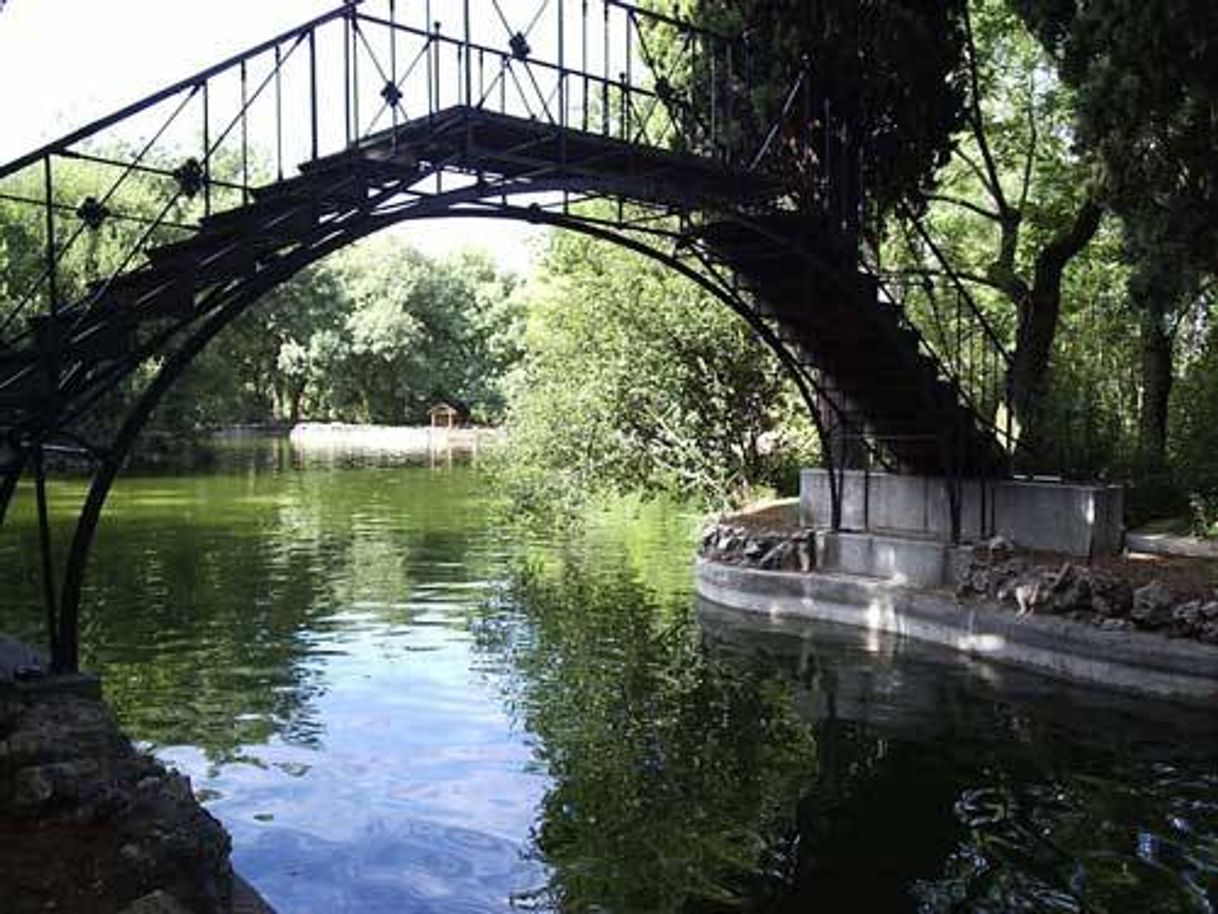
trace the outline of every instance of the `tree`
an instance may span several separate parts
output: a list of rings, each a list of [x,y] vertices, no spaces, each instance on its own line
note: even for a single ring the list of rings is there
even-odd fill
[[[1174,353],[1177,331],[1190,312],[1202,290],[1197,273],[1181,268],[1181,261],[1168,247],[1153,244],[1140,246],[1131,238],[1129,245],[1133,262],[1128,285],[1129,299],[1138,317],[1140,384],[1141,398],[1138,425],[1139,459],[1143,472],[1161,472],[1166,456],[1170,396],[1175,378]]]
[[[845,154],[861,156],[861,183],[874,214],[882,214],[901,201],[916,202],[932,183],[935,171],[945,162],[964,110],[965,86],[960,65],[964,37],[962,0],[862,0],[858,2],[811,2],[796,0],[680,0],[677,11],[685,17],[727,35],[739,35],[752,50],[737,77],[749,95],[747,111],[733,114],[743,118],[748,149],[757,149],[778,117],[798,74],[807,67],[811,104],[792,113],[797,118],[810,118],[814,145],[825,140],[819,103],[828,102],[854,134]],[[680,46],[673,41],[660,56],[661,71],[702,89],[712,78],[710,66],[681,66]],[[800,172],[811,150],[789,143],[782,149],[788,172]]]
[[[1195,300],[1201,274],[1218,274],[1218,164],[1213,153],[1218,144],[1218,49],[1211,37],[1218,32],[1218,8],[1206,0],[1101,0],[1085,3],[1074,0],[1011,0],[1058,62],[1063,79],[1076,91],[1078,140],[1103,165],[1099,190],[1105,202],[1123,217],[1130,240],[1129,258],[1135,265],[1129,291],[1140,315],[1141,363],[1140,462],[1153,472],[1159,473],[1165,457],[1169,397],[1172,385],[1174,329]]]
[[[1077,92],[1078,141],[1102,162],[1104,199],[1143,234],[1161,239],[1176,247],[1188,267],[1218,275],[1218,117],[1218,41],[1218,5],[1205,0],[1010,0],[1059,63],[1063,80]]]
[[[517,354],[507,338],[514,332],[514,306],[509,302],[515,279],[498,273],[485,255],[469,253],[443,261],[431,260],[392,236],[355,247],[339,256],[335,266],[337,282],[348,305],[340,330],[323,362],[334,386],[332,409],[339,414],[377,422],[425,421],[427,408],[439,399],[463,402],[487,418],[495,418],[503,406],[498,380]]]
[[[170,395],[172,413],[184,428],[199,428],[235,422],[296,422],[304,418],[386,423],[425,422],[427,408],[439,398],[468,404],[480,421],[497,421],[503,410],[502,376],[519,355],[516,345],[518,307],[512,300],[515,278],[497,271],[486,256],[472,251],[446,260],[429,259],[393,236],[370,240],[316,264],[274,290],[243,315],[198,357],[183,380]]]
[[[1211,325],[1201,348],[1189,362],[1180,381],[1178,393],[1174,399],[1170,441],[1170,451],[1176,472],[1190,503],[1194,533],[1211,536],[1218,521],[1218,462],[1214,459],[1218,451],[1218,329]]]
[[[929,195],[925,223],[941,242],[951,269],[968,282],[1001,326],[1011,326],[1012,360],[1007,380],[1009,397],[1022,427],[1024,445],[1033,453],[1043,447],[1042,407],[1050,391],[1050,368],[1069,271],[1100,231],[1104,211],[1092,188],[1090,162],[1072,147],[1072,95],[1054,77],[1050,59],[998,0],[973,0],[966,16],[966,61],[970,86],[966,128],[958,139],[952,160],[938,176],[938,188]],[[941,267],[923,246],[914,242],[895,251],[898,266],[907,267],[912,254],[914,273],[938,277]],[[1013,312],[1014,322],[999,309],[999,304]]]
[[[620,490],[671,491],[721,501],[742,497],[759,484],[775,483],[796,442],[807,438],[807,424],[793,418],[801,413],[776,361],[741,321],[717,301],[661,264],[576,234],[556,234],[539,270],[525,291],[527,312],[523,361],[513,380],[505,472],[509,488],[523,506],[553,507],[554,498],[577,500],[586,493]],[[797,426],[793,435],[782,427],[788,422]]]

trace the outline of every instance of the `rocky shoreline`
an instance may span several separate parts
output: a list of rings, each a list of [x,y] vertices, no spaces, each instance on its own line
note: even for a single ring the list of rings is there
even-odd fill
[[[22,665],[16,677],[0,678],[0,897],[5,914],[31,914],[49,911],[88,914],[223,914],[233,911],[236,880],[229,861],[230,839],[223,826],[196,801],[188,778],[166,769],[155,758],[137,751],[121,732],[112,712],[101,700],[80,689],[56,686],[55,681],[38,679],[35,668]],[[0,637],[11,655],[16,643]]]
[[[1117,563],[1097,567],[1015,554],[1006,543],[997,541],[975,549],[972,562],[961,578],[957,592],[960,597],[982,596],[1014,610],[1019,616],[1032,614],[1060,616],[1108,630],[1144,630],[1218,645],[1218,591],[1190,587],[1181,590],[1160,579],[1143,580],[1146,575],[1124,573]]]
[[[1106,630],[1144,630],[1218,646],[1218,589],[1203,574],[1181,575],[1181,565],[1165,561],[1135,563],[1125,559],[1085,564],[1049,554],[1019,554],[1004,540],[1000,538],[975,546],[957,581],[956,598],[964,604],[979,599],[1014,611],[1017,616],[1039,615],[1060,617]],[[768,515],[739,515],[709,524],[703,529],[698,556],[707,561],[757,570],[811,572],[816,568],[815,531],[783,521],[777,511]]]

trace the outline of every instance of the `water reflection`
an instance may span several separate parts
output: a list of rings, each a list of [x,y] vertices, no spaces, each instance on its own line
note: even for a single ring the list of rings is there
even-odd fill
[[[701,646],[686,600],[665,603],[630,577],[622,565],[602,566],[595,577],[576,556],[551,576],[533,571],[522,574],[508,594],[503,611],[485,616],[478,631],[484,648],[509,657],[508,698],[521,724],[535,737],[535,756],[551,779],[534,833],[533,853],[552,867],[552,877],[538,901],[562,911],[671,911],[735,900],[756,880],[759,865],[770,859],[793,824],[793,796],[817,772],[814,740],[795,715],[788,688],[762,664],[724,671]]]
[[[305,460],[282,445],[234,450],[206,473],[125,479],[106,515],[88,582],[85,646],[129,732],[185,771],[234,836],[236,865],[283,911],[446,912],[528,909],[580,912],[800,912],[1211,911],[1218,905],[1218,725],[1215,718],[1062,686],[907,643],[828,626],[768,625],[692,601],[690,573],[691,518],[671,509],[611,515],[576,539],[521,534],[501,524],[477,477],[469,469]],[[29,499],[0,537],[0,629],[37,633],[40,618]],[[65,517],[81,490],[58,487],[54,509]]]
[[[943,651],[834,626],[765,624],[704,603],[694,625],[685,596],[667,600],[633,579],[628,568],[589,564],[578,554],[547,573],[525,572],[500,608],[480,625],[480,644],[510,658],[509,699],[522,725],[536,736],[535,756],[551,779],[534,832],[532,852],[551,866],[551,879],[535,901],[562,911],[955,911],[1203,912],[1218,904],[1218,723],[1212,715],[1052,683],[1038,676],[973,663]]]
[[[1213,715],[1062,685],[1031,674],[973,663],[936,648],[885,638],[877,643],[857,630],[828,625],[771,625],[767,631],[731,612],[704,605],[700,620],[715,650],[755,659],[761,655],[792,682],[797,705],[816,737],[821,775],[799,799],[799,838],[793,878],[772,910],[794,911],[833,899],[867,911],[1210,911],[1218,900],[1218,722]]]

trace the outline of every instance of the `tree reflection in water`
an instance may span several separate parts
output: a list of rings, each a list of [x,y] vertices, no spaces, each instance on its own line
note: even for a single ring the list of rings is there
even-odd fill
[[[708,608],[697,621],[685,596],[663,597],[601,553],[594,573],[578,558],[525,571],[477,625],[481,646],[510,659],[506,695],[519,723],[535,738],[535,759],[552,780],[533,833],[532,852],[551,867],[551,880],[535,902],[563,911],[661,912],[956,911],[1203,912],[1218,904],[1218,777],[1212,765],[1218,741],[1212,717],[1052,684],[1031,675],[980,669],[937,651],[892,641],[874,644],[852,629],[790,627],[767,634]]]
[[[790,854],[782,852],[794,829],[795,800],[801,785],[816,775],[816,750],[810,729],[796,717],[786,682],[763,664],[723,666],[701,646],[687,598],[667,603],[634,581],[627,569],[591,576],[576,562],[567,562],[552,576],[533,570],[519,576],[499,607],[482,620],[479,633],[485,648],[511,655],[507,696],[521,724],[536,737],[536,758],[553,780],[533,836],[534,851],[554,869],[544,900],[562,911],[667,911],[728,908],[769,871],[780,876]]]

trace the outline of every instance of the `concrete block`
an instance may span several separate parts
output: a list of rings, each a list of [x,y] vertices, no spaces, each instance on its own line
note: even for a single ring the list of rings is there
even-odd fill
[[[1029,480],[982,481],[966,480],[958,482],[961,539],[967,543],[1000,534],[1022,548],[1085,556],[1113,554],[1122,549],[1124,493],[1120,486]],[[946,541],[951,539],[951,500],[945,479],[850,470],[842,474],[843,499],[841,525],[843,530],[891,533]],[[801,473],[800,515],[802,524],[822,529],[830,527],[831,511],[830,488],[827,471],[809,468]]]
[[[860,575],[918,587],[935,588],[952,585],[954,564],[950,554],[956,551],[941,542],[865,533],[818,531],[816,535],[818,570]]]
[[[1080,556],[1112,554],[1120,550],[1123,540],[1123,489],[1117,486],[1074,484],[1044,481],[1015,480],[994,484],[994,531],[1021,548],[1051,551]]]

